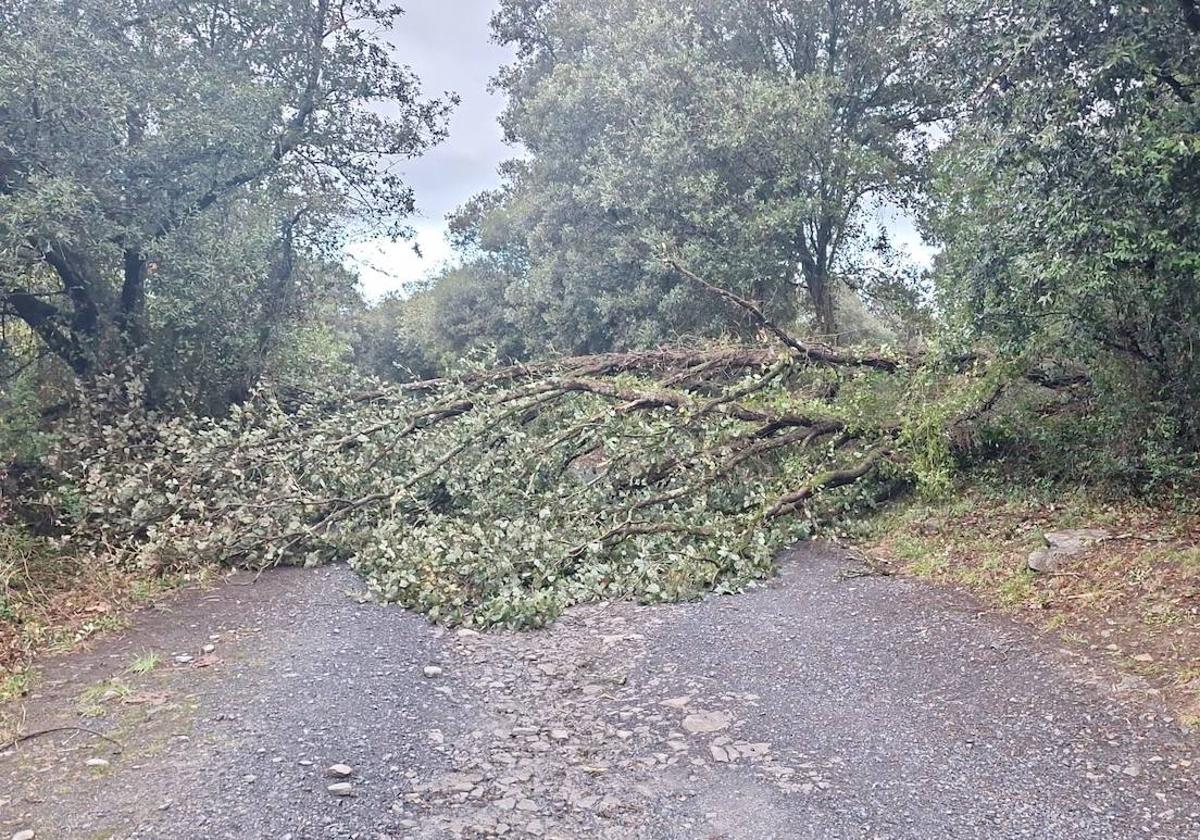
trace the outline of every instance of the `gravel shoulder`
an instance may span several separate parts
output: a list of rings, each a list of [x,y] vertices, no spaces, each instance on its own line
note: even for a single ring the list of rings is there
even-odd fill
[[[1193,736],[1119,680],[1020,626],[984,613],[968,598],[907,580],[843,576],[853,564],[828,547],[804,546],[784,557],[778,578],[746,594],[679,605],[596,604],[574,609],[548,630],[522,634],[446,631],[398,608],[363,603],[361,583],[345,567],[282,570],[183,595],[87,651],[46,663],[36,693],[26,700],[27,730],[80,725],[115,739],[121,746],[77,729],[51,733],[0,754],[0,829],[48,838],[429,838],[498,836],[564,838],[1200,838],[1200,751]],[[130,662],[150,650],[163,654],[163,665],[147,675],[130,673]],[[352,769],[344,781],[327,775],[338,762]],[[328,791],[337,782],[351,785],[345,797]]]

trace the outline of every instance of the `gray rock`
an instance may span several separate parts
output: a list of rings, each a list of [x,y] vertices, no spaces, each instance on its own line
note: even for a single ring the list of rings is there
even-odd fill
[[[759,758],[767,755],[770,751],[770,743],[751,743],[749,744],[739,745],[738,750],[743,757],[750,758]]]
[[[727,711],[702,711],[687,715],[684,719],[682,725],[685,731],[692,734],[699,734],[719,731],[727,728],[732,720],[731,716]]]
[[[328,776],[336,778],[347,778],[354,774],[353,768],[348,765],[342,763],[338,763],[327,768],[326,773]]]
[[[424,667],[423,671],[424,677],[432,679],[441,676],[444,670],[440,667],[435,665],[428,665]]]
[[[352,795],[353,791],[353,787],[351,783],[345,782],[340,782],[338,783],[330,784],[327,788],[328,792],[336,796],[345,797]]]
[[[12,835],[12,840],[34,840],[35,836],[35,831],[28,829],[25,830],[22,830]]]
[[[92,768],[101,769],[109,767],[111,763],[107,760],[102,758],[90,758],[85,761],[85,766]]]
[[[1030,554],[1027,562],[1028,568],[1039,573],[1050,574],[1059,571],[1066,561],[1082,553],[1092,545],[1111,537],[1110,533],[1102,529],[1092,529],[1084,528],[1050,532],[1044,535],[1046,546],[1038,549]]]

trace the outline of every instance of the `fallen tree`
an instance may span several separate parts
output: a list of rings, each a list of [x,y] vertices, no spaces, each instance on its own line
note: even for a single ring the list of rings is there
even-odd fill
[[[546,622],[572,603],[599,598],[678,599],[738,588],[769,573],[777,550],[826,521],[913,483],[933,482],[971,435],[964,430],[993,408],[1011,376],[978,359],[863,355],[805,344],[767,321],[752,303],[728,296],[760,320],[775,347],[713,346],[568,358],[521,366],[472,368],[440,379],[393,387],[350,383],[338,387],[266,389],[222,420],[160,419],[141,410],[135,401],[74,422],[58,469],[64,479],[45,501],[59,511],[74,549],[158,569],[213,562],[256,566],[348,560],[381,597],[422,611],[439,621],[528,627]]]

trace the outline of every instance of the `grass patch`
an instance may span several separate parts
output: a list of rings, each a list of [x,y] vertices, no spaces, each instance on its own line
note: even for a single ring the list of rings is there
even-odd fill
[[[131,673],[139,675],[147,674],[153,671],[161,664],[162,660],[161,654],[154,651],[147,651],[138,655],[130,665],[128,669]]]
[[[21,697],[28,693],[32,682],[31,671],[27,668],[17,668],[0,675],[0,705]]]
[[[133,693],[133,688],[119,678],[115,677],[100,682],[86,688],[77,698],[76,707],[80,716],[90,718],[101,717],[106,713],[105,704],[110,701],[127,697]]]

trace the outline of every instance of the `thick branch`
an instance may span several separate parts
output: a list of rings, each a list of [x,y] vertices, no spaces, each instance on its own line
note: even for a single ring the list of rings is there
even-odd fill
[[[5,302],[43,342],[49,350],[69,365],[77,375],[84,376],[91,372],[92,360],[90,354],[83,349],[76,336],[64,322],[65,318],[58,308],[25,290],[14,290],[6,293],[4,298]]]
[[[638,352],[618,352],[580,356],[544,362],[519,364],[469,373],[455,377],[441,377],[396,385],[401,392],[434,392],[458,386],[475,386],[533,379],[554,375],[594,377],[626,373],[679,372],[662,384],[672,386],[704,373],[721,370],[730,371],[761,368],[779,361],[781,355],[778,351],[757,347],[732,346],[706,350],[689,350],[669,348]]]
[[[821,364],[866,367],[892,372],[898,369],[899,365],[894,359],[875,355],[854,355],[839,353],[829,348],[801,342],[767,318],[758,305],[727,290],[707,282],[683,266],[676,259],[667,257],[665,263],[685,278],[727,301],[747,311],[759,326],[765,329],[796,354],[810,361]]]
[[[861,479],[874,470],[879,463],[891,454],[891,450],[886,445],[874,448],[860,463],[845,469],[827,471],[816,476],[804,487],[797,491],[781,497],[765,516],[766,519],[772,519],[792,512],[819,491],[849,485]]]
[[[72,304],[73,311],[70,323],[70,330],[77,335],[95,336],[99,330],[99,311],[95,296],[95,283],[84,258],[64,245],[55,242],[43,255],[44,261],[53,268],[59,277],[64,291]]]

